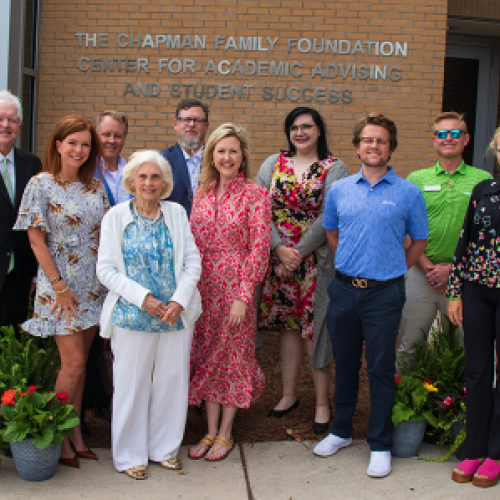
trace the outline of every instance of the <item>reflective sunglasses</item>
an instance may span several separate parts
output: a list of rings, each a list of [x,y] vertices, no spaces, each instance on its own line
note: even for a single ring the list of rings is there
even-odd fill
[[[464,132],[463,131],[459,129],[455,129],[449,130],[442,129],[435,132],[435,134],[438,138],[439,139],[446,139],[448,136],[449,133],[453,139],[457,139],[461,137]]]

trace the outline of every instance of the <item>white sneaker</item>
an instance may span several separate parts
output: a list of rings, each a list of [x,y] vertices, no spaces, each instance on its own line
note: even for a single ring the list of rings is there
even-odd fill
[[[313,450],[313,453],[318,456],[326,457],[334,454],[340,449],[348,446],[352,444],[352,438],[342,438],[337,436],[330,433],[323,440],[316,444]]]
[[[371,477],[377,478],[381,478],[387,476],[392,471],[391,462],[391,451],[371,451],[369,464],[367,470],[367,475]]]

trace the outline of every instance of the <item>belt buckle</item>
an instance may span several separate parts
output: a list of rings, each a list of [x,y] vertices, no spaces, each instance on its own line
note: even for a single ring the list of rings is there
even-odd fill
[[[359,278],[353,278],[351,282],[352,285],[357,288],[366,289],[368,286],[368,281],[367,279]]]

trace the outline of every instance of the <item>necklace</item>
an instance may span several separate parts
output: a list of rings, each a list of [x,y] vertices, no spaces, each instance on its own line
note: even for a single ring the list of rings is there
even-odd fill
[[[139,223],[140,223],[145,226],[150,226],[154,224],[159,220],[162,215],[161,207],[159,205],[158,210],[156,217],[153,219],[143,216],[138,212],[137,208],[136,203],[132,202],[134,212],[137,216]]]
[[[78,182],[79,180],[78,178],[74,179],[70,179],[66,178],[59,174],[56,177],[57,180],[64,183],[71,183]]]

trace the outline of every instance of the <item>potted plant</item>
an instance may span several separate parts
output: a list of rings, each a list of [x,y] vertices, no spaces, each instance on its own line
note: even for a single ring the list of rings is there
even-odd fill
[[[6,390],[1,397],[0,414],[0,438],[9,443],[18,473],[24,480],[37,481],[50,478],[55,472],[59,458],[61,445],[65,435],[71,434],[73,427],[79,423],[79,419],[72,405],[66,404],[67,398],[65,393],[44,392],[40,391],[34,386],[29,386],[26,391],[11,389]]]
[[[449,450],[443,457],[436,459],[429,458],[428,460],[432,461],[443,462],[447,460],[454,454],[460,460],[465,460],[465,445],[466,433],[465,426],[466,404],[466,389],[464,385],[463,388],[454,394],[448,395],[443,399],[438,399],[436,403],[440,410],[437,415],[437,421],[434,427],[441,433],[437,444],[450,444]]]
[[[406,458],[417,454],[422,442],[427,422],[436,423],[431,409],[432,401],[430,394],[436,390],[431,380],[418,378],[412,371],[400,366],[401,371],[396,373],[394,403],[392,411],[392,420],[394,427],[392,452],[394,456]]]
[[[0,391],[2,392],[8,389],[22,389],[34,385],[40,390],[48,391],[53,389],[59,368],[60,362],[55,341],[53,337],[41,339],[32,336],[21,329],[16,333],[15,329],[11,326],[0,327]]]
[[[442,442],[443,424],[449,416],[449,408],[438,403],[445,401],[448,396],[455,400],[463,389],[465,380],[465,352],[460,340],[458,327],[452,324],[447,316],[438,317],[435,327],[431,330],[428,341],[414,344],[415,348],[415,355],[410,358],[403,355],[398,358],[398,365],[401,371],[408,370],[419,380],[428,379],[433,382],[435,390],[430,393],[431,402],[430,407],[435,418],[429,421],[432,427],[427,433],[437,437],[434,442]],[[447,434],[444,439],[449,441],[451,434]]]

